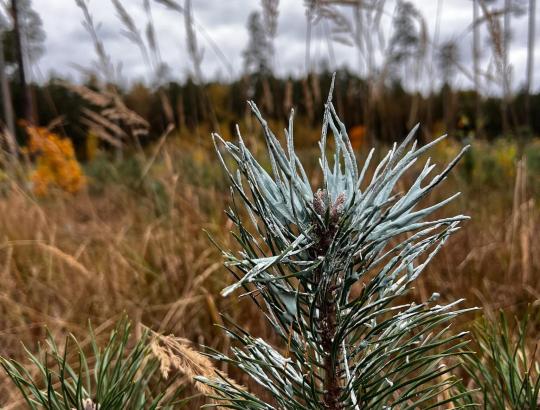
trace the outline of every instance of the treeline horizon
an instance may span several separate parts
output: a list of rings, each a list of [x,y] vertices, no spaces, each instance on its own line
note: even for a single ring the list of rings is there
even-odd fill
[[[182,4],[174,0],[155,0],[170,11],[183,15],[189,76],[185,81],[171,80],[170,74],[179,68],[170,67],[160,54],[149,1],[143,10],[148,20],[144,30],[120,0],[112,1],[123,34],[140,50],[147,69],[148,80],[129,83],[121,75],[115,56],[109,54],[87,2],[76,0],[83,24],[94,46],[96,59],[92,68],[78,67],[86,79],[81,83],[61,77],[31,84],[28,74],[44,52],[45,33],[39,14],[33,9],[31,0],[11,0],[7,21],[2,25],[0,70],[3,96],[0,124],[5,131],[4,148],[17,156],[18,146],[25,146],[25,125],[54,126],[54,131],[71,139],[80,159],[85,159],[88,136],[92,134],[103,148],[141,148],[172,129],[184,138],[200,138],[216,131],[232,139],[237,122],[250,134],[257,132],[250,119],[247,101],[252,100],[259,105],[266,118],[278,125],[288,121],[291,109],[295,110],[299,133],[298,143],[312,143],[307,136],[319,127],[333,72],[333,43],[345,43],[358,58],[358,67],[336,69],[336,85],[333,96],[336,109],[356,141],[367,145],[386,144],[399,140],[417,123],[422,123],[420,137],[425,141],[446,133],[460,141],[475,138],[490,141],[499,137],[524,139],[540,135],[540,90],[534,92],[535,4],[498,4],[485,0],[471,1],[471,24],[464,33],[472,34],[470,67],[464,63],[463,42],[438,38],[442,5],[438,4],[435,31],[429,31],[424,11],[408,1],[399,0],[391,6],[377,1],[370,8],[360,1],[305,1],[306,16],[305,74],[297,77],[282,77],[275,74],[276,39],[282,8],[278,0],[264,0],[249,14],[246,24],[248,39],[242,53],[242,73],[236,80],[210,80],[203,75],[204,55],[200,35],[201,26],[196,22],[190,0]],[[513,87],[512,63],[510,59],[512,24],[522,15],[527,15],[527,58],[525,82],[521,88]],[[317,60],[311,57],[313,32],[323,22],[327,25],[328,55]],[[471,82],[469,90],[458,86],[459,75]],[[217,42],[209,45],[220,58],[226,60]],[[488,90],[498,90],[496,95],[487,95]],[[488,64],[481,57],[487,54],[490,58]]]
[[[149,134],[140,141],[143,145],[156,139],[172,124],[178,132],[199,134],[217,131],[232,137],[237,123],[243,123],[249,114],[247,101],[252,100],[259,105],[269,120],[286,122],[292,108],[299,123],[311,129],[319,126],[333,73],[328,70],[321,73],[314,73],[302,78],[282,78],[262,74],[247,76],[227,83],[213,82],[198,84],[190,78],[183,82],[171,81],[153,88],[139,81],[124,89],[111,83],[106,87],[122,98],[126,106],[148,122]],[[525,138],[540,134],[540,93],[530,94],[530,114],[526,109],[526,93],[517,93],[507,107],[510,120],[506,131],[501,116],[501,98],[496,96],[479,96],[481,118],[476,117],[477,93],[473,90],[452,89],[447,84],[426,96],[418,92],[407,91],[397,79],[379,88],[376,98],[372,98],[369,108],[363,98],[368,82],[346,69],[336,71],[336,84],[333,97],[339,114],[353,131],[372,143],[390,143],[403,137],[416,122],[422,125],[422,138],[428,140],[437,134],[446,133],[457,139],[478,138],[492,140],[498,137]],[[31,84],[31,89],[35,124],[46,127],[55,121],[57,131],[72,139],[81,160],[86,158],[85,147],[88,129],[81,120],[85,110],[95,110],[96,106],[73,90],[80,85],[58,78],[52,78],[43,84]],[[11,85],[16,118],[24,118],[23,95],[20,87],[14,81]],[[85,87],[100,93],[104,89],[91,77],[81,84]],[[18,121],[17,134],[19,144],[25,145],[23,122]]]

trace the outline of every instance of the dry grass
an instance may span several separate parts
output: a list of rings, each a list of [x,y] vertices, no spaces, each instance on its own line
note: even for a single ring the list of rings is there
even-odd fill
[[[495,189],[488,187],[484,190],[474,187],[459,186],[466,181],[452,181],[463,194],[459,201],[452,205],[457,211],[469,214],[472,218],[464,227],[448,244],[423,277],[418,288],[423,297],[432,290],[436,290],[450,300],[465,296],[468,304],[481,306],[489,317],[499,309],[523,312],[529,304],[539,305],[540,301],[540,285],[537,278],[540,271],[540,234],[536,228],[540,220],[540,212],[537,204],[527,188],[524,164],[520,161],[516,166],[517,170],[512,186]]]
[[[245,389],[229,377],[222,371],[214,367],[210,359],[200,353],[192,348],[188,340],[176,337],[172,335],[166,336],[154,332],[151,347],[153,353],[158,359],[160,363],[160,371],[164,378],[168,378],[171,372],[178,372],[187,377],[187,379],[193,381],[195,377],[204,377],[211,380],[214,379],[226,380],[240,389]],[[204,396],[211,396],[214,392],[210,387],[203,383],[196,381],[194,383],[195,389]]]
[[[112,323],[123,312],[154,330],[225,350],[230,346],[222,332],[213,325],[222,321],[220,314],[225,313],[257,335],[271,339],[271,333],[249,301],[220,298],[219,290],[232,280],[222,267],[219,253],[210,243],[202,229],[208,230],[219,241],[227,243],[229,227],[222,211],[226,207],[228,196],[225,182],[210,150],[199,145],[179,144],[176,140],[165,143],[162,150],[151,158],[151,170],[142,160],[143,179],[127,184],[120,176],[103,184],[89,175],[89,189],[75,196],[57,193],[36,201],[17,180],[4,181],[0,204],[0,348],[3,355],[23,359],[21,342],[33,349],[37,342],[44,339],[46,325],[60,341],[68,331],[84,339],[88,318],[97,325]],[[465,297],[468,305],[480,305],[490,311],[500,307],[519,311],[540,298],[540,285],[536,279],[540,271],[540,233],[534,228],[540,221],[539,209],[527,185],[526,167],[522,163],[508,179],[506,185],[480,190],[458,172],[448,180],[447,189],[464,191],[461,199],[450,205],[474,218],[452,239],[430,267],[416,289],[418,297],[427,298],[435,289],[447,300]],[[182,367],[195,374],[200,366],[228,374],[228,368],[213,369],[208,361],[171,337],[154,346],[165,357],[181,357],[181,366],[170,362],[167,368]],[[18,395],[0,372],[0,406],[13,401]],[[231,377],[251,388],[241,375],[231,373]],[[149,189],[157,183],[162,191]]]
[[[194,147],[188,152],[182,147],[172,147],[160,154],[150,173],[141,165],[143,173],[163,190],[160,197],[136,182],[134,186],[110,181],[97,190],[99,182],[90,177],[89,189],[74,196],[54,191],[47,198],[35,199],[26,187],[14,180],[4,181],[0,204],[0,348],[2,356],[24,359],[23,344],[34,350],[38,341],[45,339],[45,326],[61,341],[69,331],[84,340],[89,319],[96,325],[111,324],[125,311],[132,320],[139,321],[161,333],[179,335],[195,342],[223,349],[227,348],[228,342],[214,325],[221,322],[220,312],[251,319],[256,327],[263,327],[257,316],[241,310],[234,300],[223,300],[217,294],[230,278],[222,272],[220,255],[208,239],[204,229],[221,241],[227,241],[227,226],[224,213],[227,191],[211,186],[202,187],[198,181],[210,178],[202,175],[198,168],[215,164],[210,159],[212,155],[206,148]],[[0,408],[18,397],[4,373],[0,371]]]

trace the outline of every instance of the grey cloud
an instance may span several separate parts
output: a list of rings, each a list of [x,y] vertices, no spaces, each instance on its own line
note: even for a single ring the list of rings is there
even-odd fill
[[[40,71],[47,73],[53,71],[65,75],[77,75],[71,63],[87,66],[96,58],[89,36],[81,25],[82,14],[72,0],[34,0],[34,6],[41,15],[47,34],[46,53],[40,62]],[[193,0],[193,11],[196,19],[219,47],[233,66],[236,75],[242,71],[242,52],[248,40],[246,29],[247,18],[250,12],[261,9],[258,0]],[[299,0],[281,0],[276,43],[276,72],[281,75],[300,75],[304,69],[306,23],[303,2]],[[122,27],[110,0],[90,0],[89,5],[96,22],[102,22],[99,32],[108,52],[116,62],[122,61],[126,77],[134,79],[144,77],[147,70],[136,46],[130,43],[121,33]],[[184,78],[192,69],[186,49],[183,17],[153,1],[152,8],[159,44],[164,60],[171,68],[172,75],[176,78]],[[471,34],[468,30],[472,16],[471,0],[454,0],[443,2],[439,32],[439,43],[449,39],[458,39],[461,58],[466,67],[471,67]],[[526,58],[527,15],[514,19],[512,47],[510,57],[514,75],[513,84],[518,85],[524,82]],[[198,39],[200,46],[205,49],[203,66],[205,77],[210,78],[217,72],[226,73],[224,66],[200,33]],[[334,43],[335,61],[331,62],[335,68],[347,63],[351,68],[358,66],[358,56],[355,49]],[[431,36],[435,30],[438,0],[414,0],[413,2],[423,13]],[[328,45],[321,28],[315,28],[311,55],[314,60],[328,59]],[[146,19],[142,6],[142,0],[122,0],[143,32],[146,24]],[[393,4],[397,0],[389,0],[386,5],[389,11],[384,24],[387,40],[390,35],[389,29]],[[489,44],[482,44],[483,60],[486,65],[490,57]],[[540,69],[535,71],[535,89],[540,87]],[[471,83],[464,77],[459,80],[460,85],[467,86]],[[540,46],[540,40],[536,50],[537,69]],[[537,18],[540,17],[540,8],[537,8]]]

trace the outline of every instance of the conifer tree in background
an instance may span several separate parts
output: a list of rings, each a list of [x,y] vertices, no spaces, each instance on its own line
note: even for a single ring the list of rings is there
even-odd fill
[[[249,42],[243,53],[244,61],[244,69],[246,73],[255,72],[264,75],[271,73],[271,67],[272,45],[269,40],[259,12],[253,12],[249,15],[248,24]]]
[[[399,146],[395,145],[371,173],[369,165],[373,149],[360,170],[343,124],[339,119],[329,96],[325,107],[320,146],[321,187],[314,189],[293,147],[293,117],[291,113],[284,149],[254,104],[250,104],[264,131],[271,169],[271,174],[255,159],[240,136],[236,145],[214,135],[217,151],[232,184],[233,204],[227,213],[237,229],[235,236],[241,249],[238,253],[223,249],[227,266],[239,280],[222,291],[225,297],[242,288],[264,313],[282,344],[275,346],[233,325],[226,330],[235,341],[231,357],[214,351],[210,354],[214,359],[234,365],[249,375],[266,393],[258,396],[224,379],[197,378],[212,387],[224,407],[242,409],[426,409],[452,402],[453,385],[458,381],[450,374],[465,343],[462,333],[449,332],[450,322],[463,311],[456,308],[459,301],[446,305],[436,304],[437,294],[421,304],[407,302],[406,294],[414,281],[465,217],[461,215],[429,219],[431,215],[457,196],[453,195],[434,205],[423,208],[418,204],[446,178],[466,149],[435,176],[428,178],[435,168],[428,159],[419,175],[405,192],[398,193],[396,187],[402,176],[427,150],[440,141],[442,137],[420,148],[412,142],[417,125]],[[230,169],[231,159],[236,163],[237,170]],[[332,159],[326,156],[332,148]]]

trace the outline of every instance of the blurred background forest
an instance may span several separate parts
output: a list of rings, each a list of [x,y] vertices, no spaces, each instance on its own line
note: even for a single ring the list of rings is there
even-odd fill
[[[441,38],[439,26],[445,24],[444,1],[437,1],[437,16],[424,16],[421,2],[391,1],[305,1],[306,28],[304,72],[286,76],[275,75],[279,53],[274,44],[279,31],[279,1],[256,1],[246,23],[247,43],[243,46],[242,61],[232,61],[221,51],[219,41],[210,37],[207,30],[197,22],[191,3],[179,3],[167,0],[144,0],[137,4],[111,0],[106,6],[117,16],[116,27],[105,28],[93,18],[91,2],[73,0],[80,7],[80,17],[95,50],[95,62],[88,67],[74,65],[78,71],[77,79],[59,77],[59,69],[44,75],[39,72],[39,61],[46,57],[46,35],[41,18],[30,0],[19,0],[19,6],[5,0],[2,22],[2,70],[3,76],[2,121],[8,131],[17,135],[17,142],[24,145],[25,135],[19,119],[43,125],[56,121],[59,132],[72,140],[79,158],[84,160],[92,157],[87,148],[89,130],[108,128],[89,117],[89,110],[96,112],[96,102],[83,91],[111,93],[137,116],[144,133],[139,139],[142,145],[157,140],[170,124],[178,131],[204,138],[211,129],[228,134],[247,116],[246,100],[255,100],[270,118],[283,122],[294,106],[298,117],[308,126],[317,127],[321,121],[322,105],[332,72],[337,71],[336,106],[356,139],[368,139],[371,144],[392,142],[418,121],[422,124],[424,138],[445,132],[460,140],[468,137],[492,141],[500,137],[524,139],[540,133],[540,96],[534,86],[535,1],[466,1],[471,17],[469,26],[457,28],[454,37]],[[186,32],[178,40],[178,47],[185,47],[188,59],[175,75],[175,69],[163,57],[152,12],[156,7],[180,14]],[[110,55],[99,33],[114,29],[138,50],[148,72],[138,77],[128,78],[122,76],[121,56]],[[204,75],[205,54],[215,53],[222,66],[214,78]],[[355,64],[336,66],[335,48],[345,44]],[[521,56],[520,74],[509,58],[513,44],[521,52],[526,41],[526,56]],[[104,148],[117,143],[131,143],[109,131],[109,136],[98,135]],[[326,50],[312,50],[311,37],[319,27],[317,41],[326,40]],[[527,38],[515,38],[513,24],[527,24]],[[126,125],[114,118],[117,126]]]
[[[447,161],[466,144],[473,145],[446,187],[463,194],[448,210],[471,215],[473,219],[453,238],[429,268],[414,295],[424,300],[437,290],[445,301],[465,297],[469,306],[482,306],[488,315],[499,309],[519,314],[540,299],[540,236],[539,232],[540,160],[540,90],[535,78],[538,12],[535,0],[462,0],[471,20],[448,39],[440,34],[449,0],[307,0],[302,3],[305,33],[301,70],[284,71],[279,65],[281,50],[276,45],[288,5],[278,0],[244,1],[250,11],[244,28],[247,34],[241,59],[232,61],[220,42],[196,15],[210,3],[196,0],[113,0],[107,1],[61,0],[75,7],[95,54],[91,65],[72,64],[77,76],[40,72],[40,66],[47,57],[45,27],[38,11],[41,0],[0,0],[1,163],[0,176],[0,351],[6,356],[22,358],[21,341],[31,347],[44,338],[44,325],[58,338],[68,332],[84,336],[88,318],[99,325],[98,336],[123,312],[157,330],[181,336],[222,350],[230,343],[212,324],[223,322],[220,312],[272,339],[259,314],[240,301],[221,299],[218,291],[231,281],[203,230],[227,244],[229,227],[223,211],[229,203],[227,182],[217,163],[210,136],[213,130],[227,139],[235,138],[236,124],[255,153],[264,151],[259,126],[249,113],[246,100],[255,100],[277,135],[295,109],[295,141],[301,155],[309,162],[319,138],[323,110],[332,75],[336,71],[335,105],[355,148],[363,159],[371,145],[381,157],[391,143],[401,140],[416,123],[420,123],[419,139],[425,143],[446,132],[450,135],[433,154],[439,162]],[[167,63],[166,53],[174,52],[159,45],[157,12],[174,14],[183,34],[176,43],[186,57],[182,69]],[[125,38],[145,67],[144,76],[126,76],[101,33],[108,30]],[[2,374],[0,378],[0,405],[15,409],[18,402]],[[101,6],[116,17],[115,27],[104,27],[93,14]],[[209,75],[204,64],[211,54],[221,67],[217,75]],[[337,47],[349,54],[354,64],[336,64]],[[519,66],[512,60],[512,46],[523,50]],[[437,13],[425,14],[426,3]],[[538,319],[532,327],[537,336]]]

